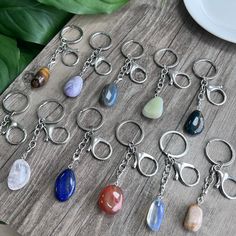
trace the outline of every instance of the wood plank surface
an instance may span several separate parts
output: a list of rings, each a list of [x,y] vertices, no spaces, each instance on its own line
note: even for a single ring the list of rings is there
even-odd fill
[[[75,67],[65,67],[59,60],[53,69],[51,77],[46,86],[37,90],[32,90],[27,87],[22,78],[25,71],[34,70],[47,64],[48,59],[58,45],[59,41],[57,35],[4,93],[1,98],[11,90],[20,89],[26,92],[31,98],[30,109],[15,118],[28,130],[28,141],[18,146],[10,146],[2,136],[0,142],[0,204],[0,218],[11,225],[22,235],[40,236],[107,235],[155,235],[146,226],[146,217],[149,206],[158,194],[161,176],[164,168],[164,159],[158,147],[158,142],[162,134],[169,130],[182,130],[183,125],[190,112],[196,108],[197,91],[199,87],[199,80],[192,74],[192,64],[194,60],[206,57],[216,62],[219,69],[219,76],[211,83],[224,85],[228,96],[227,103],[221,107],[215,107],[205,100],[203,110],[206,123],[205,131],[198,137],[187,137],[191,149],[183,160],[196,166],[201,172],[201,181],[196,187],[188,188],[171,178],[168,183],[164,199],[165,205],[165,217],[160,231],[156,235],[191,235],[183,229],[182,224],[185,213],[189,204],[194,203],[199,195],[210,165],[204,154],[204,148],[207,141],[215,136],[228,140],[236,149],[236,121],[236,99],[235,95],[236,87],[235,79],[236,69],[236,46],[219,39],[205,31],[194,22],[187,12],[181,0],[168,0],[164,1],[150,0],[133,0],[121,10],[111,15],[89,16],[76,16],[67,24],[76,24],[84,29],[84,38],[78,45],[81,57],[79,65]],[[119,144],[115,137],[115,128],[120,121],[133,119],[141,123],[145,131],[144,141],[138,146],[138,150],[146,152],[156,157],[159,163],[159,170],[156,176],[149,178],[142,177],[135,169],[130,168],[123,174],[120,182],[125,196],[125,201],[122,211],[114,217],[108,217],[101,213],[97,206],[98,195],[102,188],[114,180],[115,172],[126,152],[125,147]],[[89,153],[85,153],[76,169],[77,189],[72,198],[65,203],[59,203],[54,196],[54,184],[56,176],[70,163],[73,153],[84,134],[76,125],[75,116],[80,109],[88,106],[98,106],[103,112],[105,116],[105,125],[96,133],[100,136],[111,142],[114,152],[110,161],[100,162],[96,160]],[[52,97],[63,103],[66,109],[66,117],[61,124],[65,125],[70,131],[72,139],[65,145],[59,146],[43,142],[43,135],[41,135],[36,148],[27,159],[32,169],[32,176],[29,184],[19,191],[10,191],[7,186],[6,181],[11,165],[26,149],[37,121],[36,110],[41,101]],[[152,121],[148,120],[141,116],[142,107],[153,95],[160,70],[153,61],[153,52],[164,47],[170,47],[177,51],[180,58],[180,63],[177,69],[185,72],[192,76],[192,84],[190,88],[181,90],[167,84],[161,94],[164,100],[165,110],[161,119]],[[119,85],[120,98],[118,103],[113,109],[106,109],[100,106],[98,102],[99,93],[104,85],[114,80],[124,60],[120,50],[121,43],[130,39],[134,39],[141,42],[145,49],[145,56],[137,62],[147,69],[148,81],[142,85],[134,84],[127,76]],[[86,75],[85,87],[80,97],[75,99],[66,98],[61,89],[70,76],[78,74],[82,67],[82,63],[92,51],[87,42],[89,37],[95,31],[105,31],[111,34],[113,42],[112,49],[104,53],[113,64],[113,71],[111,75],[104,77],[98,76],[91,67]],[[236,220],[235,201],[231,201],[223,197],[218,190],[210,189],[205,202],[202,207],[204,215],[203,225],[199,232],[194,235],[202,236],[234,236],[236,229]],[[236,176],[235,163],[226,170],[232,175]],[[178,142],[170,141],[172,150],[179,150]],[[235,185],[231,184],[228,189],[235,193],[234,189]],[[4,113],[1,108],[0,118],[4,118]]]

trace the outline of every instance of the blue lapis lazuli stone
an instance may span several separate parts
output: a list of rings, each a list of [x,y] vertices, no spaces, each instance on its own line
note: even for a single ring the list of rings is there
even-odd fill
[[[105,106],[107,107],[111,107],[115,105],[117,100],[118,94],[118,88],[116,83],[112,82],[112,83],[105,85],[100,95],[100,103]]]
[[[197,135],[201,133],[203,131],[204,127],[204,118],[200,110],[194,110],[189,116],[186,122],[185,121],[184,130],[185,132],[191,135]]]
[[[153,201],[149,209],[147,217],[147,224],[149,228],[153,231],[159,231],[160,229],[161,224],[164,217],[164,204],[162,200],[160,199],[155,199],[157,200]]]
[[[57,178],[55,184],[55,196],[59,201],[63,202],[68,200],[73,194],[75,190],[76,184],[76,180],[75,176],[74,171],[68,168],[61,172]]]

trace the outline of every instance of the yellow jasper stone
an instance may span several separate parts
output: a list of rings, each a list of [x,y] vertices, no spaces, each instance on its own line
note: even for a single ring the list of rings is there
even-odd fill
[[[32,80],[31,83],[31,85],[33,88],[37,88],[42,86],[49,80],[50,74],[49,68],[45,67],[42,68],[37,72],[35,76]]]
[[[195,204],[192,204],[188,209],[187,213],[185,217],[184,224],[184,228],[189,231],[196,232],[199,230],[202,224],[203,213],[202,210],[199,205]]]

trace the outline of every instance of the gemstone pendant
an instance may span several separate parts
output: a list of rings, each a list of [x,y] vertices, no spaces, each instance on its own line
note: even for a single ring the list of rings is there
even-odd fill
[[[118,93],[118,88],[116,83],[111,83],[106,85],[105,85],[100,95],[100,100],[99,100],[101,104],[107,107],[111,107],[115,105],[117,101]]]
[[[161,97],[157,96],[148,101],[144,107],[142,111],[142,114],[146,117],[150,119],[157,119],[162,116],[163,110],[163,99]]]
[[[120,187],[119,187],[115,185],[109,185],[105,187],[100,193],[98,201],[98,205],[101,210],[107,214],[112,215],[116,214],[122,207],[123,202],[124,200],[123,193]]]
[[[12,190],[18,190],[24,187],[29,181],[31,173],[30,167],[28,163],[25,160],[21,159],[17,159],[13,164],[10,170],[8,177],[8,188]]]
[[[36,88],[42,87],[45,83],[46,84],[49,79],[50,75],[50,73],[49,69],[50,68],[44,67],[39,70],[31,81],[31,87]]]
[[[147,224],[149,228],[153,231],[159,231],[162,221],[164,217],[164,204],[162,200],[158,199],[154,200],[156,201],[153,201],[149,209],[147,217]]]
[[[66,84],[64,86],[64,94],[69,97],[73,98],[79,96],[82,90],[83,86],[83,79],[79,76],[75,76],[71,78],[66,82]]]
[[[75,190],[76,184],[76,180],[75,176],[74,171],[68,168],[69,169],[66,169],[62,172],[59,175],[56,180],[55,185],[55,196],[57,199],[58,200],[62,202],[67,201],[73,194]]]
[[[204,127],[204,118],[200,110],[194,110],[189,116],[184,126],[184,131],[189,134],[192,135],[197,135],[201,133],[203,131]]]
[[[188,209],[187,213],[185,217],[184,223],[184,227],[185,229],[190,231],[195,232],[199,230],[202,224],[202,220],[203,216],[202,209],[196,204],[192,204],[194,205],[190,205],[190,207]]]

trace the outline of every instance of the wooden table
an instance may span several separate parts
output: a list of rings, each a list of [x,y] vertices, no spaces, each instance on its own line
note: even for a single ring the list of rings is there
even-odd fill
[[[198,186],[189,189],[171,178],[168,183],[164,200],[165,204],[165,218],[158,235],[192,235],[183,229],[182,224],[187,207],[196,200],[200,193],[205,177],[208,173],[210,165],[203,153],[207,140],[214,137],[220,137],[230,141],[236,149],[236,121],[236,99],[235,95],[236,87],[235,79],[236,67],[236,47],[208,33],[196,24],[188,14],[181,0],[168,0],[164,1],[150,0],[144,1],[138,0],[132,1],[121,10],[111,15],[89,16],[76,16],[68,23],[81,26],[84,31],[84,38],[79,45],[81,60],[78,66],[72,68],[66,67],[59,61],[53,69],[51,79],[47,85],[41,89],[35,90],[28,89],[22,78],[23,72],[1,96],[1,100],[5,94],[14,89],[21,89],[28,93],[31,99],[30,110],[15,118],[24,125],[28,132],[30,138],[37,122],[36,109],[40,102],[48,98],[55,98],[62,102],[66,108],[66,118],[62,122],[71,131],[71,141],[65,145],[59,146],[43,142],[41,137],[34,152],[29,156],[28,161],[32,170],[32,175],[30,183],[19,191],[10,191],[7,187],[6,181],[10,167],[15,160],[20,157],[27,147],[28,142],[18,146],[10,146],[2,136],[0,143],[0,187],[1,191],[0,200],[1,204],[0,213],[1,220],[5,221],[14,227],[20,234],[33,236],[46,235],[87,235],[155,235],[146,228],[146,216],[149,206],[158,194],[161,176],[164,166],[164,159],[158,147],[158,140],[166,130],[182,130],[183,125],[190,112],[195,109],[199,80],[192,74],[192,64],[194,60],[204,57],[211,59],[217,63],[219,70],[219,75],[213,84],[223,84],[228,93],[228,101],[223,107],[216,107],[205,101],[203,111],[206,122],[206,128],[200,136],[194,138],[188,137],[190,150],[188,154],[183,160],[196,166],[201,172],[202,177]],[[103,85],[115,79],[124,59],[120,52],[120,47],[123,41],[134,39],[139,41],[145,46],[145,56],[138,62],[148,71],[148,81],[141,85],[133,84],[128,77],[119,85],[120,91],[119,103],[112,109],[101,108],[105,115],[107,121],[98,134],[110,141],[114,149],[114,153],[111,159],[105,162],[99,162],[86,153],[81,159],[80,164],[76,167],[77,189],[72,198],[66,203],[60,203],[55,200],[53,192],[55,179],[59,172],[69,164],[73,153],[84,133],[77,126],[75,122],[75,115],[82,107],[98,105],[98,97]],[[157,176],[150,178],[143,177],[135,170],[131,168],[122,175],[121,186],[125,195],[125,201],[122,212],[113,217],[108,217],[102,214],[97,207],[98,195],[102,188],[114,180],[115,171],[125,154],[125,148],[118,143],[114,135],[115,128],[120,121],[132,118],[141,123],[145,130],[145,139],[137,148],[156,157],[160,166]],[[190,74],[192,79],[192,86],[188,89],[179,90],[172,86],[166,86],[162,93],[165,104],[165,111],[163,117],[155,122],[143,118],[140,114],[143,106],[153,94],[160,70],[153,62],[153,52],[164,47],[170,47],[176,50],[181,59],[178,69]],[[114,47],[105,53],[113,66],[113,73],[106,77],[99,77],[91,68],[87,74],[85,85],[82,95],[76,99],[67,99],[62,92],[62,87],[69,77],[78,73],[84,61],[91,51],[87,40],[94,31],[108,31],[112,36]],[[204,214],[203,226],[196,235],[206,236],[219,235],[235,236],[236,220],[235,202],[227,200],[216,190],[211,189],[202,207]],[[25,70],[34,70],[46,64],[48,59],[59,43],[57,35]],[[232,175],[236,175],[234,163],[228,170]],[[172,140],[172,149],[178,149],[177,145]],[[228,187],[235,193],[233,184]],[[1,110],[1,119],[5,115]]]

